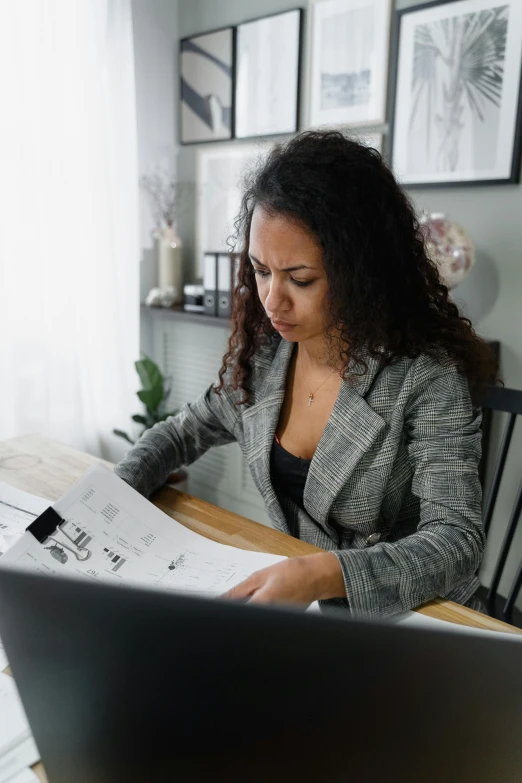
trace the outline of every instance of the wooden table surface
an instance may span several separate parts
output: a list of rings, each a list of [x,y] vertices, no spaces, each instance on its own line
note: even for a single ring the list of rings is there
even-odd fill
[[[212,540],[248,550],[291,556],[309,554],[321,550],[297,539],[169,487],[165,487],[153,496],[152,502],[167,514],[190,529]],[[18,488],[55,501],[98,459],[43,437],[30,435],[0,442],[0,481],[5,481]],[[439,619],[477,628],[515,633],[522,633],[519,629],[449,601],[441,599],[436,599],[417,609],[420,613]],[[40,763],[33,768],[41,781],[47,781],[42,767]]]

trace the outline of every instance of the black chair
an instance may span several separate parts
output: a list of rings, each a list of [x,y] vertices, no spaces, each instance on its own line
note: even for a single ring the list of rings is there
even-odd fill
[[[522,558],[513,583],[506,598],[498,594],[498,588],[510,550],[522,509],[522,478],[516,497],[489,587],[481,587],[477,594],[486,604],[491,616],[522,628],[522,614],[514,605],[522,585]],[[488,434],[492,415],[495,411],[509,414],[495,466],[491,486],[484,507],[483,523],[486,536],[488,535],[501,481],[509,450],[517,416],[522,414],[522,391],[508,388],[489,387],[483,402],[484,420],[485,428]],[[484,472],[487,454],[483,454],[484,460],[482,467]],[[522,459],[519,463],[522,473]]]

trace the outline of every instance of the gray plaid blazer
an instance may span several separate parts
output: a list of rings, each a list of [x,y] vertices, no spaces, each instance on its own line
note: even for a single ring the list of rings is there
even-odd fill
[[[176,416],[152,427],[114,470],[117,474],[146,497],[165,482],[170,471],[193,462],[211,447],[236,441],[242,450],[275,528],[336,554],[343,570],[347,598],[334,602],[348,607],[353,613],[368,616],[389,615],[413,608],[440,595],[461,603],[469,602],[480,582],[475,575],[483,553],[484,539],[481,520],[481,489],[477,473],[481,450],[480,413],[472,407],[466,379],[450,364],[442,364],[424,355],[403,359],[386,368],[369,358],[367,374],[359,375],[349,369],[310,466],[304,493],[304,510],[284,496],[277,497],[270,479],[270,452],[285,393],[286,374],[294,345],[278,337],[256,354],[252,385],[253,399],[248,407],[233,405],[243,394],[226,386],[219,395],[210,387]]]

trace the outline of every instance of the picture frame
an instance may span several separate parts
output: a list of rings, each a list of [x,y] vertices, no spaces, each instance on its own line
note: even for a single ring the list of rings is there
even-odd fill
[[[180,39],[179,51],[180,95],[180,143],[184,145],[233,139],[234,133],[235,36],[235,27],[226,27]]]
[[[302,8],[290,10],[242,23],[237,26],[235,99],[236,115],[235,137],[241,139],[295,133],[299,126],[302,35]]]
[[[242,143],[206,145],[197,150],[196,165],[196,240],[195,244],[196,258],[196,276],[201,277],[203,273],[203,254],[208,251],[216,253],[226,252],[232,248],[228,247],[227,239],[233,234],[234,222],[240,209],[242,179],[250,167],[258,164],[271,148],[269,143],[259,142],[255,143]]]
[[[520,179],[522,112],[522,3],[518,0],[435,0],[396,12],[390,147],[393,170],[403,185],[410,187],[437,187],[517,183]]]
[[[308,82],[308,123],[310,127],[347,125],[353,127],[384,124],[386,120],[386,105],[392,0],[313,0],[308,4],[311,15],[311,29],[309,40],[311,59]]]
[[[362,132],[358,134],[358,141],[368,147],[372,148],[382,154],[383,150],[383,133],[366,132]]]

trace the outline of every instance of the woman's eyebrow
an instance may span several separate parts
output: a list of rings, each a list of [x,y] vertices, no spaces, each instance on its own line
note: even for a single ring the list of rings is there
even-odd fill
[[[313,271],[315,271],[315,268],[306,265],[297,265],[299,266],[290,267],[279,270],[285,272],[291,272],[306,269]],[[249,254],[249,257],[251,261],[262,267],[267,268],[263,263],[253,256]]]

